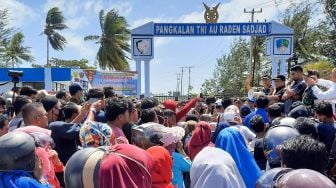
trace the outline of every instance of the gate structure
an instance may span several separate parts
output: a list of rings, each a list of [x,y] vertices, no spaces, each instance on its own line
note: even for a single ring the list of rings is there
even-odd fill
[[[139,97],[141,93],[141,63],[144,62],[145,74],[145,96],[150,96],[150,62],[154,57],[154,37],[193,37],[212,36],[216,37],[223,36],[266,36],[266,54],[272,61],[272,79],[278,74],[286,75],[286,60],[293,56],[293,41],[294,29],[273,21],[270,22],[258,23],[158,23],[150,22],[132,30],[131,35],[131,49],[132,57],[136,62],[136,70],[138,74],[137,85],[137,96]]]

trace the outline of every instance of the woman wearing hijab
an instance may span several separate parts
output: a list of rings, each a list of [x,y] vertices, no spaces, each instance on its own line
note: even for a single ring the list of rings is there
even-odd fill
[[[102,161],[100,166],[98,180],[100,188],[110,188],[114,187],[119,188],[133,188],[137,187],[142,188],[148,188],[152,187],[151,173],[153,165],[153,160],[149,153],[144,150],[132,145],[128,144],[118,144],[110,147],[108,153]]]
[[[196,124],[196,127],[192,134],[192,136],[188,145],[189,156],[192,161],[197,154],[199,152],[205,147],[209,145],[209,146],[213,146],[213,143],[211,143],[211,128],[209,124],[207,122],[201,121]]]
[[[154,167],[151,174],[153,185],[152,183],[152,188],[173,188],[173,186],[171,182],[172,180],[172,160],[168,150],[161,146],[153,146],[146,150],[150,153],[154,160]]]
[[[244,182],[234,161],[230,155],[226,152],[220,149],[212,147],[206,147],[198,153],[193,162],[190,173],[191,179],[191,188],[205,187],[242,188],[246,187]]]
[[[246,143],[243,137],[239,132],[238,130],[231,128],[226,128],[221,131],[218,136],[215,144],[217,148],[220,148],[227,152],[231,155],[235,162],[238,168],[240,173],[244,180],[245,184],[248,188],[251,188],[255,186],[255,184],[260,176],[261,176],[261,172],[253,157],[249,152],[247,148]]]

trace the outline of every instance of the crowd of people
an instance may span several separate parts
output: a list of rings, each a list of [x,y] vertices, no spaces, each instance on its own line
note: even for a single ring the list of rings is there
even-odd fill
[[[195,188],[212,187],[253,188],[276,187],[335,188],[336,172],[335,105],[333,101],[336,97],[336,68],[332,70],[330,80],[320,79],[318,71],[313,70],[303,71],[302,67],[296,66],[290,68],[290,74],[287,80],[284,74],[272,78],[267,75],[262,77],[262,89],[253,97],[247,98],[199,96],[187,101],[167,100],[160,102],[152,96],[140,99],[117,96],[111,87],[89,89],[87,93],[76,82],[70,85],[68,91],[59,91],[53,95],[43,90],[37,90],[29,86],[23,86],[16,92],[5,92],[0,99],[0,188],[32,188],[61,187],[78,188],[82,187],[119,188],[146,187],[161,188]],[[247,90],[251,90],[251,77],[247,76],[245,85]]]

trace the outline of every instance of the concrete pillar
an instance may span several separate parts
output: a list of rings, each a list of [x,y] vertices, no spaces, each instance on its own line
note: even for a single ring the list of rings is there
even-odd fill
[[[150,96],[150,60],[145,60],[145,96],[148,97]]]
[[[272,61],[272,71],[271,78],[275,78],[277,76],[278,72],[277,68],[278,69],[279,58],[278,60],[278,58],[274,58],[273,56]]]
[[[137,97],[140,98],[141,92],[141,60],[136,60],[136,64],[137,78]]]
[[[53,90],[52,81],[51,68],[44,68],[44,76],[45,86],[45,90],[50,91],[52,91]]]
[[[287,72],[286,68],[287,66],[287,64],[286,59],[280,59],[280,74],[286,76]]]

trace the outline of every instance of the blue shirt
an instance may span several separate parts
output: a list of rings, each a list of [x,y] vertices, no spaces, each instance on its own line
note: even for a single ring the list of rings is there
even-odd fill
[[[173,158],[173,167],[172,172],[173,170],[173,176],[172,183],[173,185],[177,185],[177,188],[182,188],[186,187],[184,185],[183,174],[181,173],[185,172],[189,172],[191,167],[191,161],[188,159],[187,159],[181,154],[177,152],[173,152],[172,156]]]
[[[253,112],[252,112],[245,117],[244,124],[246,126],[249,128],[250,128],[250,120],[256,115],[260,115],[262,118],[264,122],[264,123],[268,123],[269,122],[266,110],[263,108],[258,108]]]
[[[335,137],[336,129],[336,127],[334,123],[320,123],[317,127],[318,132],[319,140],[320,141],[326,145],[327,152],[329,153],[332,145],[334,141]]]

